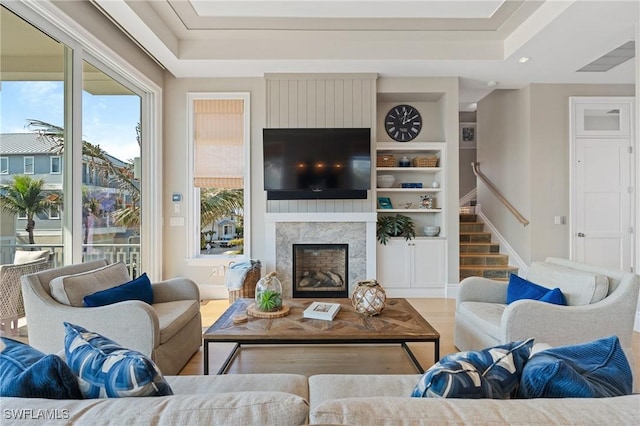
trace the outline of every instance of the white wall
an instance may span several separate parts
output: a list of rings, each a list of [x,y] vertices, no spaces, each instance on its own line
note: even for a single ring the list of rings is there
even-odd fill
[[[552,256],[569,258],[569,106],[569,96],[634,96],[634,85],[573,85],[535,84],[519,90],[496,90],[480,102],[478,108],[478,159],[483,173],[489,177],[505,196],[531,223],[525,228],[507,211],[483,185],[479,184],[478,197],[482,210],[523,260],[526,264]],[[566,216],[568,222],[564,225],[554,225],[554,215]]]
[[[193,279],[207,292],[206,286],[218,285],[217,292],[208,297],[226,297],[226,289],[224,285],[224,277],[211,275],[213,264],[225,264],[229,261],[187,261],[186,256],[190,251],[187,245],[187,227],[169,227],[171,217],[185,217],[188,205],[193,195],[192,183],[187,181],[188,150],[187,129],[187,92],[250,92],[251,144],[251,188],[262,188],[262,130],[265,126],[266,107],[265,85],[264,78],[255,78],[177,79],[166,72],[164,88],[164,156],[163,208],[166,213],[163,231],[164,235],[163,277],[183,276]],[[250,240],[251,250],[250,257],[259,259],[264,256],[264,223],[265,201],[264,190],[251,191],[251,231]],[[180,213],[175,213],[170,196],[174,191],[184,195]]]

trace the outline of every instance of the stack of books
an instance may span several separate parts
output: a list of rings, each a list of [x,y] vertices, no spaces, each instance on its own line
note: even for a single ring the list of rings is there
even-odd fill
[[[303,313],[303,317],[307,318],[325,320],[332,321],[340,309],[340,304],[335,303],[317,302],[313,302],[309,307],[305,309]]]

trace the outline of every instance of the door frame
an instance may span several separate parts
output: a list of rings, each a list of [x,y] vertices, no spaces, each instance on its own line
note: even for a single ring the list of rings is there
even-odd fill
[[[635,136],[635,98],[630,96],[592,97],[584,96],[571,96],[569,100],[569,131],[570,135],[569,158],[569,183],[570,187],[569,208],[569,255],[572,260],[576,260],[576,239],[578,230],[576,226],[577,196],[576,162],[576,140],[585,138],[602,139],[628,139],[631,148],[630,159],[630,210],[629,214],[631,231],[629,253],[629,263],[632,272],[636,270],[636,228],[637,224],[636,193],[636,174],[638,158]],[[585,103],[594,104],[629,104],[629,121],[630,131],[628,136],[613,135],[609,136],[598,132],[591,135],[578,135],[577,127],[578,121],[576,117],[576,105]]]

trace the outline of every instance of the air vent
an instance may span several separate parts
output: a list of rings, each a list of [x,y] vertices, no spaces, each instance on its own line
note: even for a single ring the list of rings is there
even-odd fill
[[[579,72],[606,72],[634,57],[635,57],[635,41],[629,41],[620,46],[583,67],[583,68],[576,70]]]

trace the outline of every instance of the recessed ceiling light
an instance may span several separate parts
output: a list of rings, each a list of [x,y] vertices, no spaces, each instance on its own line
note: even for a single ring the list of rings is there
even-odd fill
[[[531,58],[529,57],[521,57],[518,61],[518,63],[525,63],[529,61],[530,61]]]
[[[488,81],[487,84],[488,87],[496,87],[498,84],[498,82],[496,81]]]

